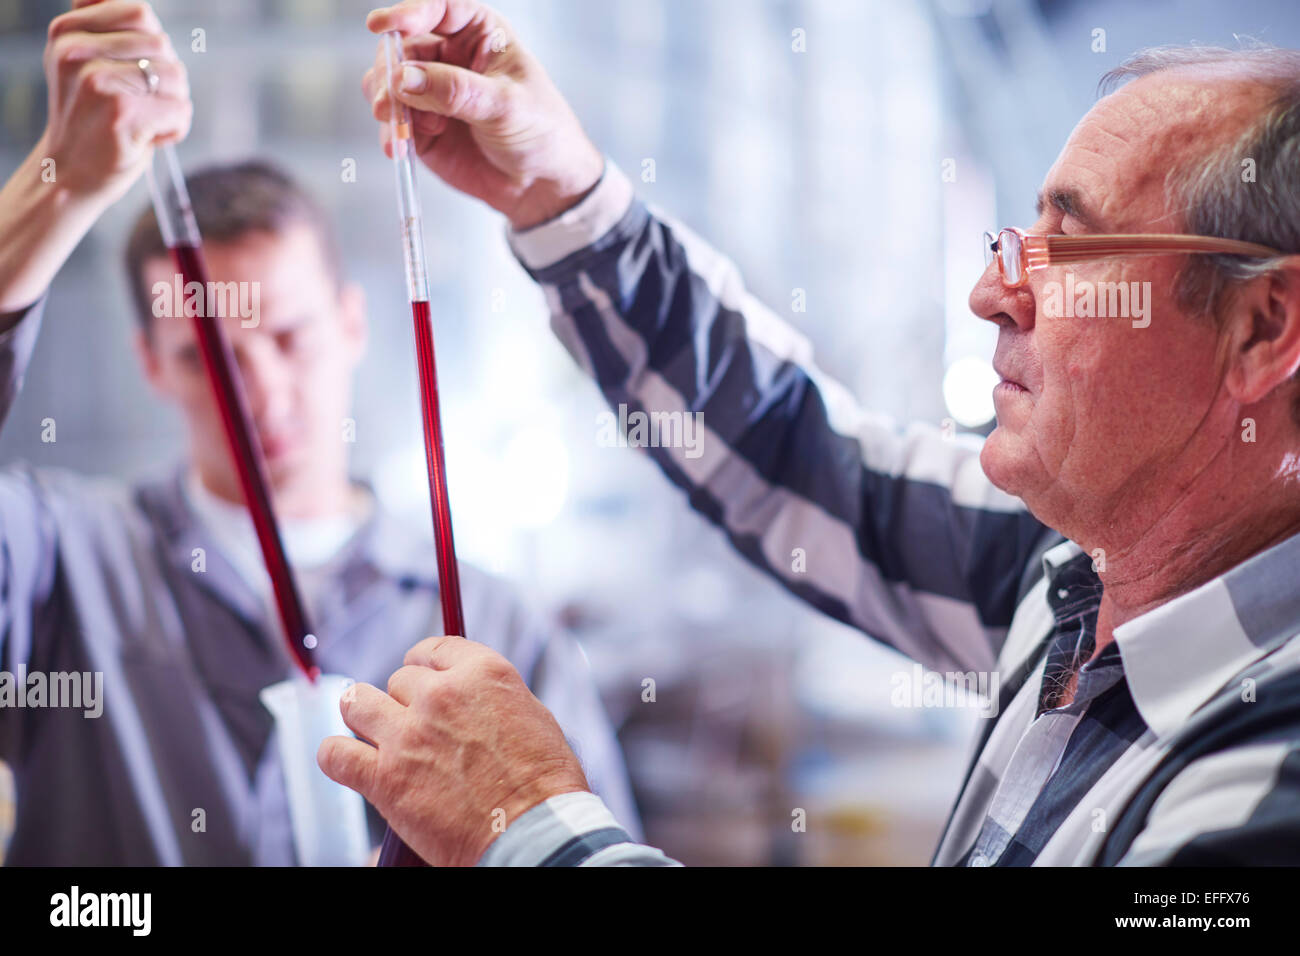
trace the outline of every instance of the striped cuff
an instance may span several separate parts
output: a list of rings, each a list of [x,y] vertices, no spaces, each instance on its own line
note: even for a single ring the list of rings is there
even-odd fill
[[[479,862],[478,866],[578,866],[603,849],[621,843],[634,843],[600,798],[589,792],[574,792],[553,797],[531,809],[514,821],[489,847]]]
[[[570,255],[591,245],[613,228],[624,216],[633,199],[633,190],[630,182],[612,161],[607,160],[602,178],[587,196],[571,209],[546,222],[521,232],[509,228],[507,238],[514,253],[529,270],[536,271],[558,263]]]

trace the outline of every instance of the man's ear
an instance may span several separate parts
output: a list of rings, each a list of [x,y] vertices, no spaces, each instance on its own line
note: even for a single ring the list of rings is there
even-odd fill
[[[368,342],[368,320],[364,290],[359,283],[351,281],[342,284],[339,293],[340,317],[343,324],[343,331],[354,364],[358,363],[365,353]]]
[[[1293,256],[1284,261],[1281,267],[1244,284],[1231,302],[1226,384],[1230,394],[1244,406],[1260,401],[1293,376],[1300,367],[1300,256]]]

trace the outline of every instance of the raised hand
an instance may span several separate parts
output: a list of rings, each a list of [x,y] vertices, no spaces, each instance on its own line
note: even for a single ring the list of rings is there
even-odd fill
[[[391,156],[388,123],[394,97],[412,108],[414,146],[422,162],[453,188],[480,199],[506,215],[516,229],[524,229],[554,217],[579,201],[599,180],[604,167],[603,156],[589,140],[573,112],[537,61],[520,44],[502,15],[473,0],[407,0],[392,7],[374,10],[366,24],[376,34],[398,29],[403,35],[407,61],[398,89],[389,91],[382,45],[362,85],[376,118],[382,121],[380,141]]]

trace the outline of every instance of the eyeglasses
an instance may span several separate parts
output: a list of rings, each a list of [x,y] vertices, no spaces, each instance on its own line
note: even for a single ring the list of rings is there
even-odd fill
[[[1091,261],[1126,256],[1180,253],[1213,253],[1239,255],[1254,258],[1275,258],[1286,254],[1266,246],[1235,240],[1193,235],[1163,234],[1053,235],[1031,235],[1015,227],[1001,229],[996,236],[983,232],[985,268],[996,261],[1003,282],[1010,288],[1019,288],[1027,282],[1029,272],[1055,265]]]

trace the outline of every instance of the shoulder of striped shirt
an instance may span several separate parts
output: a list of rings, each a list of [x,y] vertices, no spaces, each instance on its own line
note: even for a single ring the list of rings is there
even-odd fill
[[[1300,730],[1300,632],[1280,642],[1274,649],[1230,677],[1213,696],[1160,745],[1169,752],[1188,745],[1210,731],[1223,732],[1235,728],[1246,735],[1226,749],[1257,744],[1257,736],[1276,733],[1279,728],[1291,726]],[[1300,744],[1300,731],[1293,743]]]
[[[1143,837],[1154,818],[1222,786],[1225,780],[1234,782],[1231,805],[1224,803],[1220,829],[1244,824],[1256,805],[1276,787],[1284,760],[1300,748],[1300,633],[1288,639],[1262,661],[1258,661],[1229,680],[1218,694],[1164,741],[1155,741],[1162,753],[1110,825],[1110,837],[1098,848],[1097,862],[1114,863],[1121,857],[1135,865],[1156,865],[1161,854],[1175,851],[1204,831],[1183,834],[1187,839],[1165,841],[1162,829]],[[1243,694],[1242,682],[1253,673],[1257,681],[1250,696]],[[1246,776],[1253,776],[1253,790],[1246,786]],[[1118,838],[1123,845],[1112,844]]]

